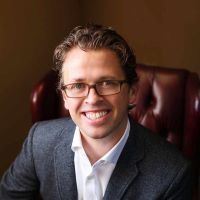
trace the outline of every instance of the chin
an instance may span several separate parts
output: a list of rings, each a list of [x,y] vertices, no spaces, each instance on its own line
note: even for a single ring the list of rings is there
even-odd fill
[[[102,133],[102,132],[98,134],[99,133],[95,133],[95,135],[93,131],[92,133],[87,132],[86,134],[88,138],[89,137],[95,139],[101,139],[106,137],[107,135]]]
[[[88,130],[84,132],[86,136],[93,139],[98,139],[96,140],[105,138],[109,135],[109,131],[98,130],[95,128],[94,130],[90,130],[86,129],[84,130]]]

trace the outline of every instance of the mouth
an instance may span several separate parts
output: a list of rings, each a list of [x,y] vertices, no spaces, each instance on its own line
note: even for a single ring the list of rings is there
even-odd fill
[[[91,120],[96,120],[102,118],[108,114],[110,112],[108,111],[100,111],[96,112],[86,112],[84,113],[87,118]]]

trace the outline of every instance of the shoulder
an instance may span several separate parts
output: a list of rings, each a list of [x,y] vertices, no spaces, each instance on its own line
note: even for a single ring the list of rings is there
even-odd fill
[[[40,121],[35,123],[32,128],[34,128],[36,130],[41,131],[45,131],[46,133],[47,129],[49,131],[59,131],[65,128],[68,128],[68,126],[73,126],[74,124],[74,122],[70,119],[72,118],[61,118],[57,119],[43,121]]]
[[[75,125],[71,118],[62,118],[58,119],[52,120],[38,122],[34,124],[30,130],[28,137],[31,142],[31,145],[33,149],[33,151],[39,151],[43,149],[44,150],[45,149],[50,150],[50,148],[55,148],[58,144],[64,140],[69,143],[72,141],[75,129]]]
[[[130,120],[131,127],[129,137],[121,155],[118,164],[118,170],[123,167],[123,170],[126,170],[128,165],[128,173],[133,173],[137,172],[137,179],[135,179],[133,186],[130,191],[130,196],[134,194],[135,191],[143,192],[144,190],[148,194],[150,199],[157,199],[162,197],[164,199],[182,199],[178,197],[181,195],[181,197],[186,194],[186,192],[189,197],[191,189],[188,189],[184,194],[184,190],[192,185],[193,179],[191,173],[191,167],[190,163],[182,154],[178,148],[174,145],[167,142],[165,138],[162,138],[148,129],[137,123],[132,120]]]
[[[58,119],[50,120],[46,121],[36,122],[32,127],[30,131],[33,132],[34,132],[34,136],[49,137],[56,136],[60,134],[65,130],[69,131],[74,129],[75,125],[71,118],[60,118]]]
[[[140,147],[139,147],[141,152],[142,151],[144,156],[144,160],[143,164],[148,163],[148,167],[144,170],[150,170],[155,171],[157,168],[158,172],[161,169],[173,169],[172,171],[176,172],[182,169],[183,168],[187,168],[190,163],[183,155],[181,151],[174,145],[170,143],[164,138],[163,138],[150,130],[135,122],[132,122],[132,134],[136,136],[132,137],[139,143]]]

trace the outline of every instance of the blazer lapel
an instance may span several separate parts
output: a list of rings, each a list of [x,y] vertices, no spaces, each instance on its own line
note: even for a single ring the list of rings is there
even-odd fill
[[[65,135],[64,140],[57,146],[55,151],[54,154],[54,163],[55,167],[56,181],[61,200],[72,200],[77,199],[77,190],[75,174],[74,161],[74,154],[72,150],[71,151],[71,146],[73,138],[73,133],[75,129],[75,125],[73,125],[68,128],[63,130],[63,134]]]
[[[144,156],[144,142],[142,137],[140,137],[139,131],[137,127],[139,126],[130,119],[131,127],[129,137],[125,146],[120,156],[109,182],[104,196],[104,200],[116,199],[121,199],[124,193],[128,187],[134,180],[138,173],[137,162],[143,158]]]

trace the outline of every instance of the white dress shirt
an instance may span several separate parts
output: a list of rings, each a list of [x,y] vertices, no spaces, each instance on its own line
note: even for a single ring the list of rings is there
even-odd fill
[[[116,165],[117,161],[128,138],[130,129],[130,125],[129,121],[128,121],[126,129],[123,135],[116,145],[110,150],[102,157],[96,162],[92,165],[91,164],[83,148],[81,138],[80,132],[78,127],[76,127],[72,145],[71,147],[75,154],[74,160],[75,166],[76,181],[77,185],[78,195],[78,200],[102,200],[108,183],[112,173]]]

